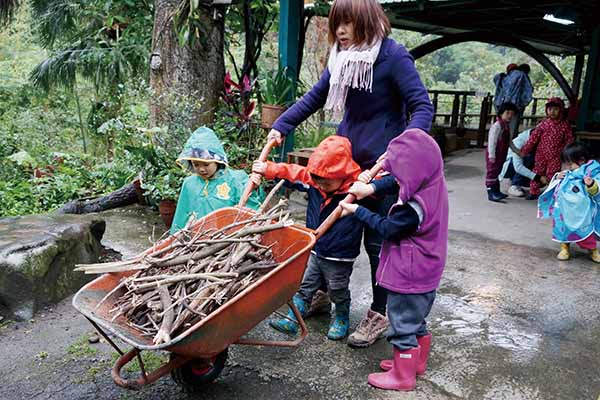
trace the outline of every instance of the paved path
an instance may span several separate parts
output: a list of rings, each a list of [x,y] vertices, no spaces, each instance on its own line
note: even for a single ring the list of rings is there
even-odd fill
[[[483,185],[483,152],[468,150],[447,159],[447,172],[451,205],[449,256],[448,263],[430,320],[434,338],[429,370],[419,381],[416,392],[401,394],[371,389],[366,383],[366,374],[377,369],[378,361],[390,353],[390,347],[383,339],[370,349],[354,350],[342,343],[326,340],[327,316],[321,316],[308,321],[310,333],[306,341],[296,350],[232,346],[227,368],[217,382],[198,398],[211,399],[513,399],[597,399],[600,392],[600,268],[580,253],[569,263],[555,261],[557,246],[550,241],[550,224],[535,219],[536,203],[510,198],[506,204],[494,204],[486,200]],[[124,391],[112,383],[109,372],[111,354],[105,344],[85,345],[85,337],[91,330],[87,322],[71,308],[69,299],[50,310],[39,314],[32,323],[8,324],[0,332],[0,399],[164,399],[190,399],[168,377],[138,392]],[[140,208],[108,213],[107,243],[127,254],[133,254],[146,246],[154,220]],[[351,324],[356,325],[367,309],[370,298],[368,265],[364,251],[356,264],[351,285],[353,297]],[[259,337],[280,337],[263,323],[251,333]],[[147,221],[144,229],[138,228],[140,219]]]

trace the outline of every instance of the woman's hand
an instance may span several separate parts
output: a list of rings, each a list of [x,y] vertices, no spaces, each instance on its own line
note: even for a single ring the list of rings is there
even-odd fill
[[[560,171],[562,172],[558,173],[557,178],[560,179],[564,179],[566,175],[566,171]]]
[[[540,181],[544,186],[549,184],[549,179],[545,176],[540,176]]]
[[[271,129],[267,137],[267,141],[276,140],[278,146],[280,146],[282,142],[282,133],[274,129]]]
[[[584,182],[587,187],[591,187],[594,183],[594,179],[588,176],[585,176],[583,180],[584,180]]]
[[[252,167],[252,172],[256,174],[264,175],[266,172],[267,165],[266,162],[258,161],[254,161]]]
[[[249,177],[250,181],[257,187],[260,186],[262,177],[261,175],[256,173],[252,173]]]
[[[348,192],[354,195],[359,200],[369,196],[373,195],[375,191],[373,185],[362,182],[355,182],[350,188]]]
[[[358,207],[358,205],[357,204],[347,203],[343,201],[338,204],[340,205],[342,209],[342,213],[339,217],[344,217],[355,213]]]

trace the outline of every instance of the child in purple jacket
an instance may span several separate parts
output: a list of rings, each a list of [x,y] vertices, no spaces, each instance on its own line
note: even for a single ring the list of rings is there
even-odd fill
[[[359,220],[377,230],[384,239],[376,277],[377,284],[388,291],[387,302],[388,317],[390,324],[387,339],[393,346],[393,359],[381,361],[380,368],[387,372],[369,374],[368,383],[377,388],[406,391],[413,390],[416,385],[416,375],[424,375],[431,342],[431,334],[426,329],[426,319],[432,307],[446,261],[448,229],[448,194],[444,176],[442,156],[436,143],[428,134],[418,129],[409,129],[390,142],[383,160],[383,168],[392,175],[368,184],[358,182],[349,190],[360,199],[373,194],[378,195],[398,191],[398,202],[392,206],[387,217],[382,217],[361,206],[342,202],[343,215],[354,213]]]

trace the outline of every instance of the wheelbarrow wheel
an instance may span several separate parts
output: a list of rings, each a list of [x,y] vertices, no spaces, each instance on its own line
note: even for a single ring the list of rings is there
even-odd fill
[[[185,392],[196,392],[201,390],[218,378],[225,366],[228,356],[228,350],[226,349],[211,359],[193,359],[182,366],[171,371],[171,377]],[[170,357],[175,357],[172,353]]]

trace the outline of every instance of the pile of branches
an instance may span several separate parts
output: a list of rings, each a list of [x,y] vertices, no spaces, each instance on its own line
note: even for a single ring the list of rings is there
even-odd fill
[[[113,321],[121,316],[125,317],[128,325],[140,331],[143,336],[153,337],[153,343],[158,344],[167,342],[187,328],[196,324],[278,265],[273,256],[270,246],[261,244],[262,233],[284,228],[294,223],[282,212],[286,205],[285,201],[281,201],[267,212],[263,211],[275,190],[273,190],[257,214],[246,220],[234,222],[219,229],[203,229],[202,221],[196,221],[192,218],[182,230],[175,234],[172,243],[165,248],[126,261],[96,264],[77,265],[76,270],[91,273],[135,271],[132,275],[126,277],[99,302],[97,308],[110,297],[120,291],[124,291],[110,311]]]

